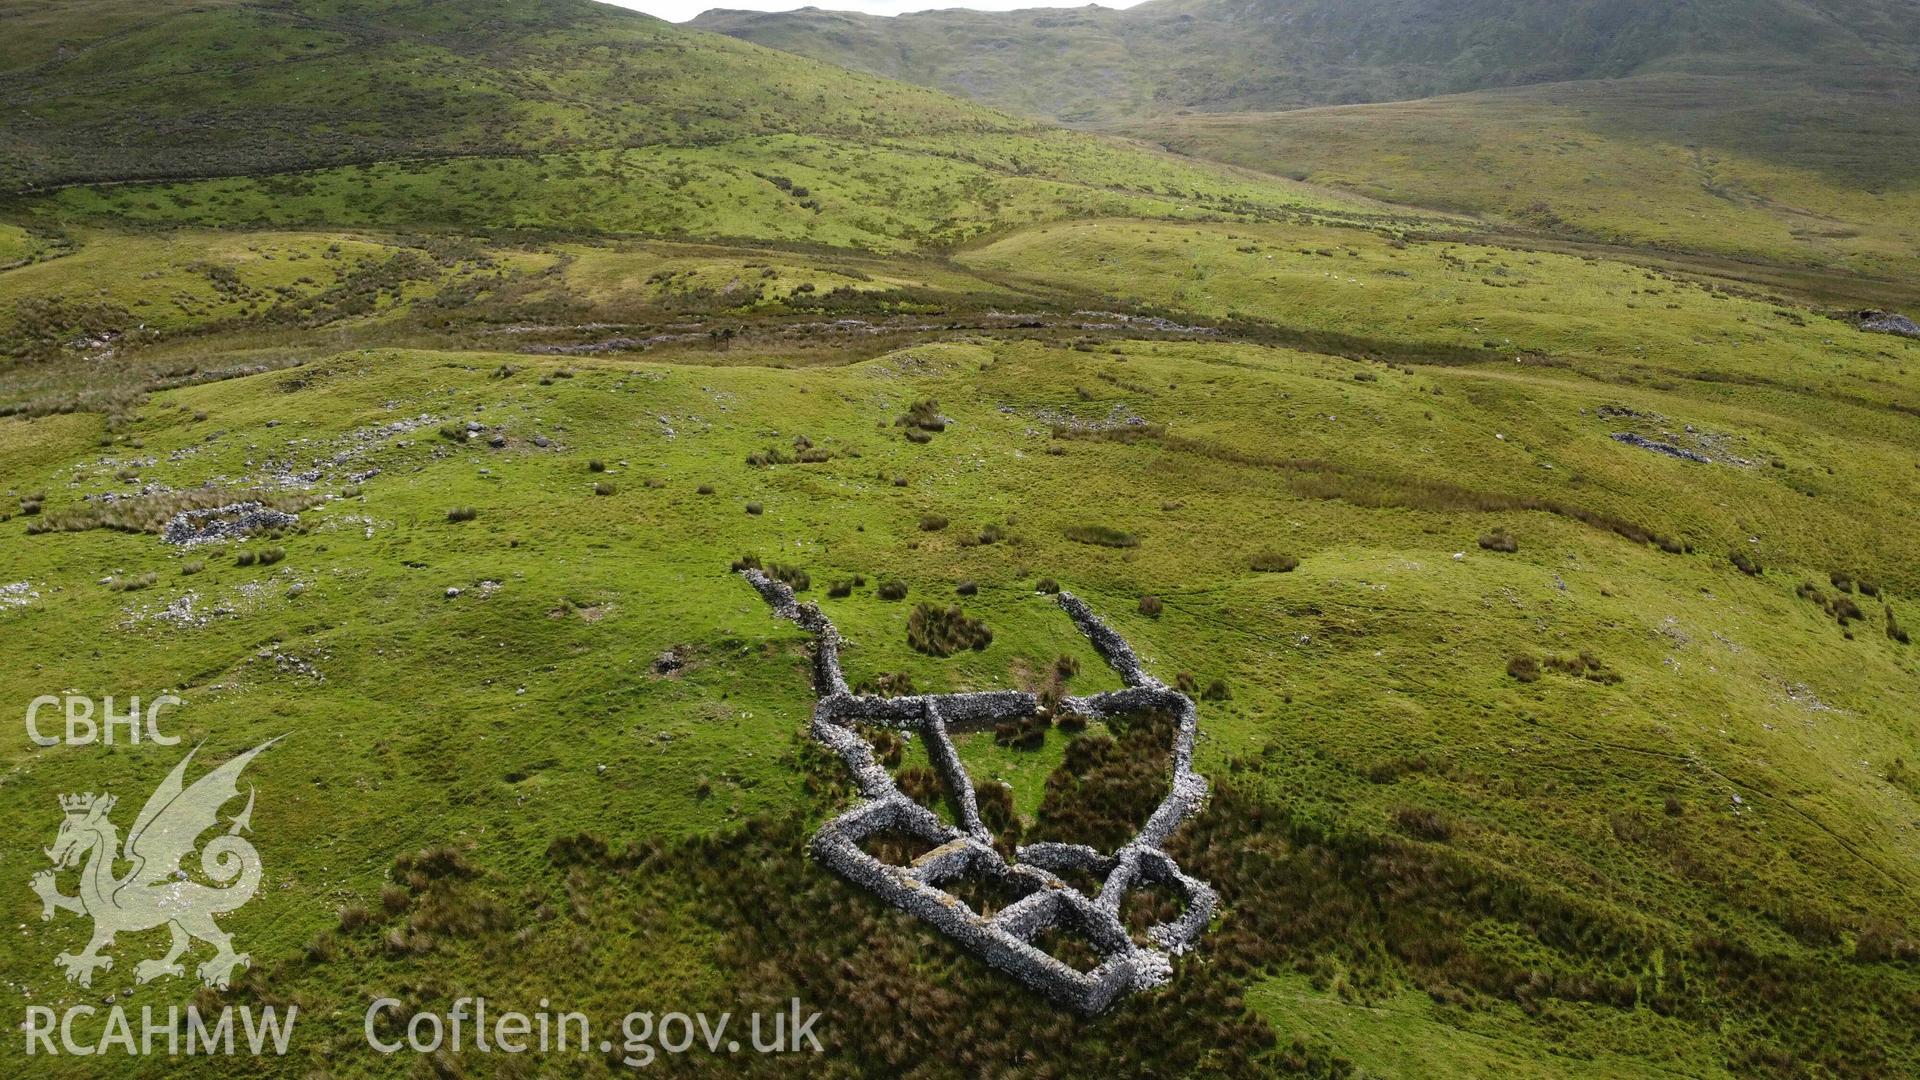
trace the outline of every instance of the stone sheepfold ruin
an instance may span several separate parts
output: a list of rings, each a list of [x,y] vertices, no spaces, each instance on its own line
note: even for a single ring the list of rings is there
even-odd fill
[[[1119,690],[1062,700],[1060,708],[1103,720],[1154,709],[1177,717],[1170,789],[1137,836],[1109,855],[1080,844],[1040,843],[1019,847],[1011,864],[1000,855],[979,815],[974,789],[949,736],[949,727],[974,728],[1034,716],[1041,704],[1034,695],[1016,690],[884,698],[850,693],[839,663],[840,636],[816,605],[798,603],[791,588],[753,568],[741,571],[779,616],[791,620],[813,635],[817,703],[811,723],[812,735],[840,756],[860,794],[855,806],[823,825],[810,842],[813,856],[840,875],[942,932],[972,953],[1060,1004],[1089,1015],[1102,1012],[1123,994],[1159,984],[1171,975],[1171,957],[1188,949],[1208,927],[1217,900],[1210,886],[1185,874],[1163,847],[1172,832],[1205,802],[1208,784],[1191,767],[1198,712],[1192,700],[1145,673],[1127,642],[1070,593],[1059,593],[1059,604],[1125,685]],[[951,826],[905,794],[875,756],[862,727],[878,727],[921,737],[956,806],[958,826]],[[1122,904],[1131,890],[1157,886],[1169,889],[1185,903],[1180,917],[1149,929],[1150,947],[1137,944],[1121,921]],[[944,887],[978,877],[1026,890],[1026,895],[990,916],[982,916]],[[1082,935],[1102,959],[1091,971],[1081,972],[1035,946],[1035,939],[1052,927]],[[866,853],[861,842],[881,832],[909,834],[934,846],[907,866],[895,866]],[[1061,876],[1089,872],[1103,881],[1091,899]]]

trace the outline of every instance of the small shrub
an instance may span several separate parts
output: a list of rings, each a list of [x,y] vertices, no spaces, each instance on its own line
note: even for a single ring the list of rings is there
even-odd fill
[[[1230,699],[1231,695],[1230,690],[1224,680],[1214,679],[1208,685],[1201,695],[1204,700],[1213,701],[1225,701]]]
[[[1529,654],[1517,654],[1511,657],[1507,665],[1507,673],[1513,678],[1523,683],[1531,683],[1540,679],[1541,671],[1538,661]]]
[[[1004,539],[1005,535],[1004,531],[1000,526],[991,524],[982,528],[977,537],[977,542],[982,545],[991,545]]]
[[[604,481],[598,481],[593,486],[593,492],[595,496],[613,496],[616,492],[616,487],[612,483]]]
[[[908,412],[898,417],[895,422],[895,426],[906,428],[909,439],[913,439],[916,433],[924,436],[914,441],[923,442],[929,441],[932,433],[945,431],[946,422],[939,412],[938,402],[932,398],[913,402]]]
[[[810,586],[810,576],[802,569],[785,564],[773,563],[768,566],[766,571],[769,576],[786,584],[797,593],[807,591]]]
[[[948,527],[949,521],[946,517],[936,514],[928,514],[921,517],[919,521],[919,528],[923,531],[940,531]]]
[[[1483,549],[1496,552],[1511,553],[1517,552],[1518,548],[1517,540],[1503,530],[1496,530],[1478,537],[1478,545]]]
[[[745,512],[751,516],[758,516],[762,514],[764,509],[761,503],[757,502],[748,502],[745,506]]]
[[[255,553],[251,550],[243,550],[238,552],[235,558],[235,564],[240,567],[248,567],[254,565],[257,557]]]
[[[897,580],[890,580],[880,584],[877,590],[877,594],[880,599],[891,601],[903,600],[908,595],[908,587],[904,582]]]
[[[607,470],[604,461],[597,459],[593,459],[588,462],[588,468],[591,473],[603,473]]]
[[[1591,652],[1583,650],[1576,654],[1546,658],[1543,666],[1549,670],[1599,683],[1611,685],[1620,683],[1624,679]]]
[[[1854,591],[1854,583],[1850,576],[1840,571],[1831,571],[1829,577],[1833,587],[1843,592],[1850,593]]]
[[[909,645],[917,651],[933,656],[944,657],[969,649],[976,651],[985,649],[992,642],[992,633],[982,621],[967,616],[959,606],[943,608],[919,603],[909,616],[907,632]]]
[[[1157,619],[1163,612],[1163,602],[1156,595],[1148,594],[1140,597],[1138,604],[1138,609],[1141,614]]]
[[[709,496],[715,494],[715,488],[710,484],[700,484],[696,490],[696,494],[705,496]]]
[[[1043,745],[1046,731],[1051,725],[1051,717],[1044,713],[1038,713],[1013,721],[1006,721],[995,725],[994,740],[997,745],[1024,750],[1036,749]]]
[[[205,567],[204,561],[198,560],[192,560],[182,564],[180,571],[181,575],[186,576],[191,576],[199,573],[203,571]]]
[[[1763,572],[1763,568],[1753,559],[1744,552],[1736,550],[1730,553],[1729,558],[1731,563],[1741,572],[1749,576],[1760,576]]]
[[[736,559],[732,564],[732,569],[736,572],[752,569],[761,569],[761,561],[757,556],[749,554]]]
[[[848,580],[840,580],[829,585],[827,592],[828,597],[838,599],[850,596],[854,587],[853,582]]]
[[[1268,552],[1254,556],[1250,564],[1252,570],[1256,572],[1281,573],[1292,572],[1299,564],[1299,560],[1294,556]]]
[[[1063,682],[1079,674],[1080,668],[1080,662],[1076,657],[1066,654],[1059,654],[1054,663],[1054,670],[1056,678]]]
[[[110,577],[107,582],[107,587],[111,590],[117,592],[126,592],[139,591],[152,586],[157,582],[157,574],[153,572],[147,572],[139,575],[128,577],[117,575]]]
[[[1035,587],[1037,592],[1050,595],[1058,594],[1061,590],[1058,582],[1051,578],[1042,578],[1037,582]]]
[[[1903,645],[1910,643],[1910,635],[1898,623],[1894,611],[1890,605],[1885,605],[1884,609],[1886,625],[1886,633],[1889,638]]]
[[[1104,525],[1080,525],[1067,528],[1063,533],[1068,539],[1087,544],[1116,548],[1130,548],[1138,545],[1138,538],[1130,533]]]
[[[956,593],[961,596],[968,597],[976,595],[978,591],[978,584],[969,580],[959,583],[956,587]]]
[[[1394,811],[1394,823],[1404,832],[1419,839],[1435,842],[1444,842],[1450,840],[1453,834],[1453,825],[1446,815],[1436,810],[1402,806]]]
[[[448,522],[453,523],[467,522],[477,519],[477,510],[469,506],[462,506],[449,509],[446,516]]]
[[[274,546],[263,549],[257,554],[260,565],[267,566],[273,565],[283,560],[286,553],[283,547]]]

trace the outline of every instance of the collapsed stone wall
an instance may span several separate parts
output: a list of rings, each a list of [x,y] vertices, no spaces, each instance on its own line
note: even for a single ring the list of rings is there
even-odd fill
[[[992,834],[981,821],[972,783],[948,735],[950,727],[970,728],[1033,716],[1041,706],[1036,696],[1016,690],[888,698],[850,693],[839,663],[840,635],[815,605],[799,603],[789,587],[754,568],[740,571],[779,616],[796,622],[814,636],[815,706],[811,734],[840,757],[860,794],[855,806],[823,825],[809,844],[815,858],[851,882],[940,931],[981,959],[1062,1005],[1092,1016],[1126,993],[1156,985],[1171,975],[1172,957],[1191,947],[1210,923],[1218,899],[1209,885],[1185,874],[1164,848],[1169,835],[1207,799],[1207,782],[1191,768],[1198,723],[1194,701],[1148,675],[1125,640],[1068,591],[1058,594],[1058,602],[1123,684],[1124,689],[1063,700],[1061,708],[1104,721],[1151,708],[1177,716],[1170,789],[1138,834],[1110,855],[1080,844],[1040,843],[1019,847],[1010,863],[994,847]],[[951,826],[903,793],[858,729],[865,724],[920,735],[955,804],[959,824]],[[1157,886],[1172,890],[1186,905],[1180,917],[1149,929],[1150,946],[1135,942],[1121,920],[1122,905],[1131,890]],[[989,917],[974,910],[945,887],[972,878],[985,878],[1026,893]],[[1083,973],[1033,944],[1054,927],[1079,933],[1101,958],[1097,967]],[[862,841],[881,833],[909,834],[932,848],[903,867],[883,861],[861,848]],[[1097,895],[1089,898],[1062,877],[1080,871],[1102,879]]]

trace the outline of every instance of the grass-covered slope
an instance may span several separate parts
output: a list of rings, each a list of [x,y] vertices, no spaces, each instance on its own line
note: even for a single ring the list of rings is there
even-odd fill
[[[579,0],[241,2],[218,4],[94,0],[57,19],[40,6],[15,6],[0,15],[0,36],[11,37],[1,58],[0,188],[160,176],[266,173],[338,162],[404,157],[549,151],[571,147],[710,142],[740,136],[801,132],[857,138],[911,134],[1024,130],[1029,124],[948,97],[673,26],[625,9]]]
[[[1832,267],[1888,281],[1892,297],[1920,262],[1920,126],[1914,122],[1912,90],[1890,86],[1873,93],[1778,85],[1730,76],[1666,76],[1574,83],[1394,103],[1263,113],[1188,115],[1139,126],[1140,134],[1187,153],[1261,168],[1376,197],[1487,216],[1511,227],[1603,243],[1707,253],[1786,265]]]
[[[1240,111],[1413,98],[1493,87],[1625,76],[1650,71],[1736,72],[1770,79],[1785,69],[1865,82],[1913,69],[1914,22],[1900,4],[1878,0],[1812,6],[1784,0],[1723,0],[1685,5],[1655,0],[1466,0],[1156,0],[1122,11],[1094,7],[987,13],[948,9],[885,18],[809,8],[788,12],[708,11],[693,24],[830,62],[939,88],[1007,109],[1074,122],[1118,121],[1185,110]]]
[[[1865,332],[1824,297],[1867,279],[1590,244],[1562,253],[1470,176],[1447,205],[1512,219],[1503,229],[1028,122],[601,8],[553,5],[143,6],[9,7],[8,87],[93,88],[65,101],[127,153],[10,118],[26,173],[130,178],[12,196],[0,214],[0,705],[54,692],[184,697],[167,726],[207,764],[284,735],[248,769],[266,887],[223,923],[253,960],[227,992],[131,977],[166,935],[123,933],[91,988],[68,984],[52,961],[88,931],[18,887],[44,866],[62,792],[109,789],[130,811],[184,750],[0,742],[0,871],[12,933],[0,970],[17,1006],[299,1005],[292,1052],[241,1066],[268,1076],[631,1075],[613,1053],[376,1055],[361,1026],[374,997],[444,1014],[458,998],[587,1012],[602,1035],[627,1011],[819,1009],[823,1055],[661,1055],[654,1072],[759,1075],[1896,1076],[1920,1072],[1920,717],[1919,341]],[[747,557],[805,588],[841,629],[849,679],[875,691],[1114,687],[1042,584],[1073,589],[1131,640],[1150,671],[1201,699],[1196,762],[1215,794],[1171,849],[1224,903],[1171,982],[1093,1020],[1069,1017],[807,859],[806,836],[851,797],[843,772],[810,741],[806,641],[730,570]],[[1059,724],[1011,739],[986,730],[958,738],[1005,844],[1123,828],[1165,771],[1101,729]],[[179,511],[256,498],[299,520],[183,550],[158,535]],[[24,1062],[37,1075],[232,1075],[233,1061],[58,1057]],[[342,33],[341,81],[315,80],[319,57],[246,66],[221,45],[239,25],[253,46]],[[1780,172],[1740,172],[1745,191],[1838,219],[1869,213]],[[942,658],[912,628],[957,605],[992,636]],[[1905,231],[1820,239],[1818,256],[1892,267]],[[1765,214],[1713,219],[1772,259],[1793,257]],[[1374,187],[1311,163],[1305,173],[1364,191],[1427,197],[1437,188],[1411,168]],[[925,749],[874,739],[878,756],[924,799]],[[1587,211],[1619,224],[1664,213],[1647,193]],[[97,74],[144,63],[141,80],[63,82],[63,63]],[[1148,897],[1122,909],[1133,930],[1174,914]],[[847,112],[787,94],[803,75]],[[311,144],[262,134],[316,122]],[[1446,142],[1434,167],[1473,160]],[[475,88],[438,96],[429,74]]]

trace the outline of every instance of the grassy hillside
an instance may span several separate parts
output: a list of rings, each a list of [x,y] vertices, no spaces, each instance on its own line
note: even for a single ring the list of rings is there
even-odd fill
[[[1253,125],[1204,134],[1248,162],[1294,166],[1325,187],[1017,120],[951,99],[588,5],[367,5],[15,6],[4,52],[24,115],[72,114],[125,142],[89,148],[80,128],[7,119],[20,177],[74,182],[0,203],[0,706],[48,693],[181,695],[167,726],[208,765],[282,735],[247,771],[265,887],[223,922],[252,962],[226,991],[132,976],[166,935],[125,932],[88,988],[53,963],[90,929],[25,889],[61,823],[56,793],[111,790],[122,827],[182,748],[0,745],[0,875],[14,937],[0,964],[18,1019],[25,1006],[298,1005],[301,1018],[285,1059],[25,1057],[17,1034],[0,1057],[40,1076],[630,1075],[614,1052],[375,1054],[361,1027],[375,997],[445,1014],[457,998],[585,1012],[612,1041],[624,1012],[820,1010],[821,1055],[661,1054],[650,1069],[671,1075],[1895,1076],[1920,1073],[1920,653],[1920,341],[1862,331],[1825,293],[1901,267],[1905,225],[1811,239],[1777,229],[1781,204],[1852,223],[1903,209],[1899,175],[1702,153],[1721,184],[1767,201],[1664,235],[1655,182],[1633,201],[1595,194],[1575,243],[1545,235],[1473,176],[1470,140],[1432,145],[1459,181],[1447,192],[1410,165],[1357,178]],[[807,836],[850,798],[845,773],[811,741],[808,647],[730,568],[745,556],[782,568],[840,627],[849,679],[888,692],[1115,686],[1041,582],[1081,594],[1135,645],[1150,672],[1201,696],[1196,762],[1214,796],[1170,847],[1224,902],[1170,982],[1089,1020],[1067,1015],[806,858]],[[957,740],[978,781],[1008,786],[1007,844],[1138,811],[1141,785],[1114,782],[1112,731],[1055,724],[1025,748],[979,730]],[[1594,134],[1576,101],[1483,154],[1570,162],[1528,183],[1558,183],[1642,142],[1630,126]],[[296,522],[183,549],[160,539],[175,514],[246,499],[298,515]],[[237,26],[255,46],[340,34],[342,81],[315,79],[319,57],[246,68],[222,45]],[[960,606],[992,639],[946,658],[913,647],[917,608]],[[1848,262],[1862,273],[1681,257],[1716,228],[1765,259]],[[1501,95],[1436,102],[1486,127]],[[1123,908],[1136,933],[1164,914],[1150,893]],[[903,781],[930,758],[875,742]],[[1377,192],[1501,220],[1375,203]],[[802,78],[836,103],[822,112],[790,92]],[[1348,152],[1389,158],[1356,121]]]
[[[1007,109],[1072,122],[1113,122],[1184,111],[1242,111],[1415,98],[1484,88],[1624,76],[1648,71],[1688,71],[1774,77],[1783,71],[1818,72],[1821,78],[1869,82],[1913,70],[1914,22],[1898,4],[1874,0],[1815,6],[1780,0],[1726,0],[1680,5],[1649,0],[1599,0],[1546,4],[1531,0],[1258,0],[1156,0],[1121,11],[1093,7],[990,13],[946,9],[886,18],[810,8],[778,14],[720,9],[704,13],[692,24],[791,52],[938,88]]]
[[[671,26],[636,12],[581,0],[487,0],[483,3],[340,0],[206,4],[91,0],[85,13],[54,19],[39,7],[12,8],[0,18],[0,28],[19,31],[1,56],[0,99],[8,104],[0,139],[8,148],[0,173],[5,188],[137,177],[258,173],[399,156],[492,155],[667,142],[686,144],[750,135],[803,132],[852,138],[937,132],[1021,131],[1032,125],[936,94]]]
[[[1765,87],[1741,77],[1651,77],[1576,83],[1384,104],[1283,112],[1184,116],[1141,127],[1141,133],[1190,154],[1244,164],[1382,198],[1491,217],[1515,228],[1613,244],[1716,254],[1796,266],[1832,267],[1887,281],[1891,297],[1920,264],[1920,129],[1904,92],[1872,96]]]

